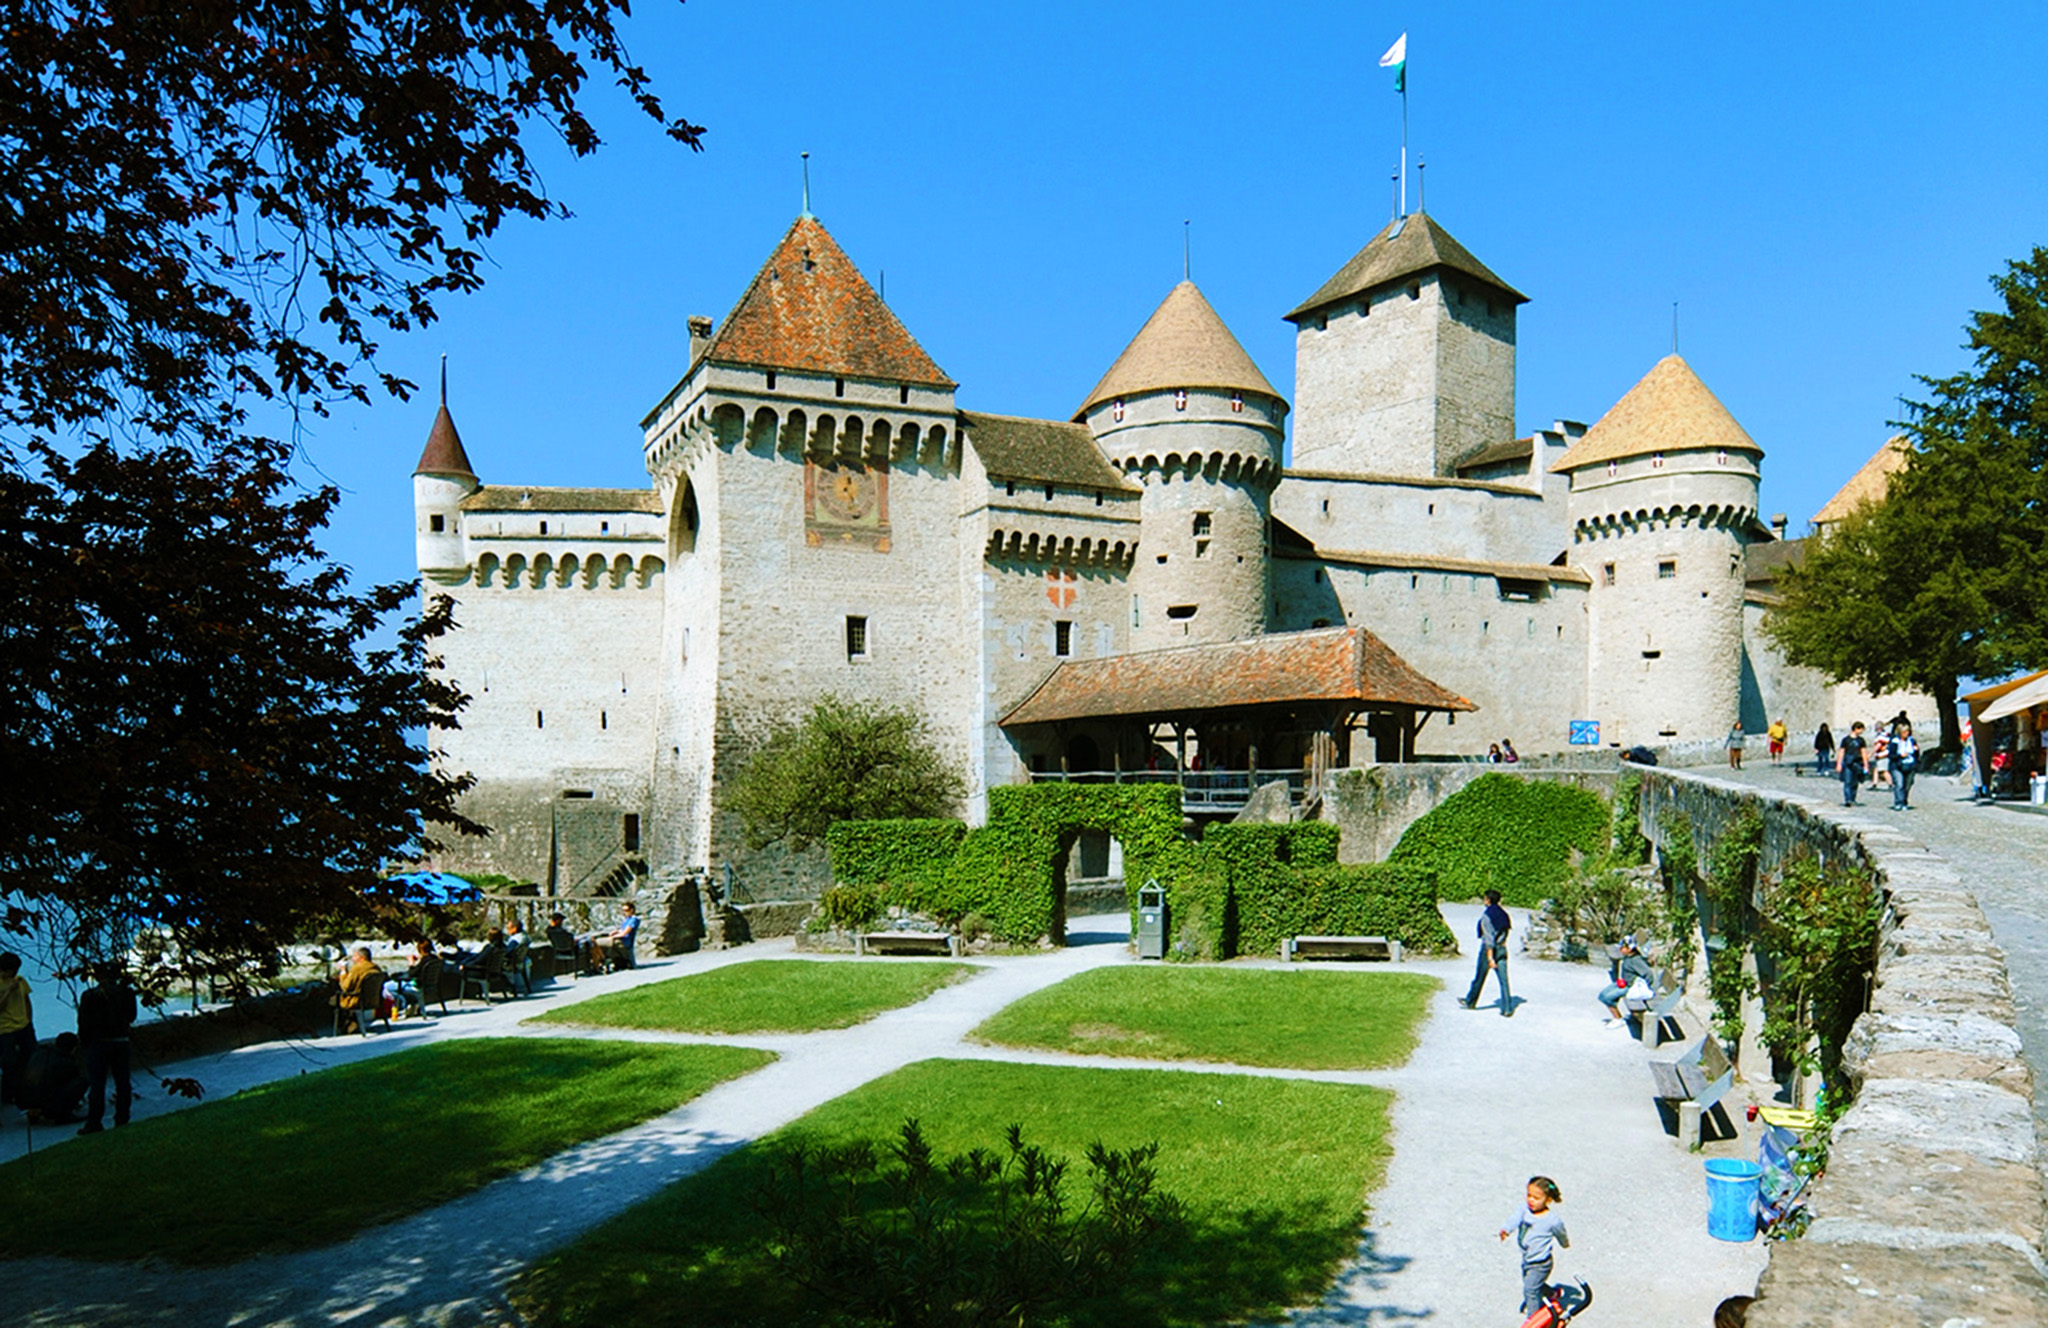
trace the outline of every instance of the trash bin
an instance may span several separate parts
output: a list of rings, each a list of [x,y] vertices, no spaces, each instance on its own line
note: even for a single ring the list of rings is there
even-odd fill
[[[1139,889],[1138,902],[1137,954],[1140,959],[1163,959],[1166,951],[1167,912],[1164,891],[1154,880]]]
[[[1719,1240],[1742,1243],[1752,1240],[1756,1232],[1761,1169],[1756,1163],[1740,1159],[1712,1159],[1705,1163],[1709,1204],[1708,1227],[1710,1236]]]

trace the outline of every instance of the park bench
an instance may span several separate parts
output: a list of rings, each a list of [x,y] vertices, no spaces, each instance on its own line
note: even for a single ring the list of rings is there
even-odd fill
[[[1668,1109],[1676,1118],[1676,1135],[1681,1148],[1709,1141],[1707,1131],[1712,1128],[1716,1138],[1732,1138],[1736,1131],[1719,1104],[1733,1086],[1734,1071],[1718,1041],[1708,1032],[1693,1049],[1672,1060],[1653,1059],[1649,1062],[1661,1113]]]
[[[951,933],[916,931],[887,931],[855,934],[855,954],[864,956],[870,953],[933,953],[953,957],[959,954],[959,938]]]
[[[1638,1039],[1654,1049],[1662,1045],[1666,1023],[1670,1024],[1676,1038],[1684,1035],[1676,1013],[1683,996],[1683,983],[1667,970],[1658,974],[1653,994],[1647,997],[1624,995],[1622,1005],[1625,1016],[1636,1020],[1638,1025]]]
[[[1310,959],[1351,959],[1399,962],[1404,957],[1401,942],[1382,936],[1325,936],[1303,935],[1282,939],[1279,956],[1283,962]]]

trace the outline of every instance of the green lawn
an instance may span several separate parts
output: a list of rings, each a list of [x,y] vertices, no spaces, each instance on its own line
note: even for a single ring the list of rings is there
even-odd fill
[[[109,1260],[155,1256],[195,1264],[230,1263],[258,1253],[325,1246],[369,1226],[439,1205],[572,1146],[650,1118],[775,1059],[755,1049],[520,1038],[456,1040],[286,1080],[40,1152],[0,1167],[0,1211],[17,1215],[8,1233],[8,1256],[53,1255]]]
[[[914,1116],[943,1154],[978,1146],[1001,1151],[1004,1126],[1020,1123],[1026,1139],[1070,1158],[1074,1202],[1084,1195],[1082,1152],[1091,1140],[1122,1148],[1158,1140],[1161,1184],[1189,1205],[1192,1229],[1183,1241],[1141,1256],[1122,1292],[1068,1308],[1073,1325],[1210,1324],[1265,1313],[1315,1297],[1355,1245],[1363,1204],[1385,1173],[1390,1093],[1367,1087],[1166,1070],[1135,1071],[929,1060],[906,1068],[822,1106],[772,1138],[893,1140],[905,1117]],[[608,1328],[612,1325],[776,1325],[807,1322],[819,1309],[776,1273],[761,1252],[761,1223],[747,1203],[761,1173],[761,1147],[740,1151],[608,1222],[528,1270],[513,1295],[530,1322],[555,1328]]]
[[[1308,1069],[1383,1069],[1403,1063],[1418,1044],[1418,1028],[1439,980],[1418,974],[1383,971],[1316,971],[1200,967],[1122,966],[1090,970],[1014,1003],[978,1027],[972,1036],[987,1042],[1084,1053]]]
[[[850,1027],[889,1010],[919,1002],[939,989],[980,972],[978,966],[945,962],[761,960],[732,964],[711,971],[642,986],[576,1003],[535,1017],[531,1022],[719,1034],[810,1031]]]

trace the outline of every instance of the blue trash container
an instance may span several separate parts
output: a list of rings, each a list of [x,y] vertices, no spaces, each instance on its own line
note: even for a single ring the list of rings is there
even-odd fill
[[[1740,1243],[1752,1240],[1756,1232],[1761,1169],[1756,1163],[1739,1159],[1713,1159],[1705,1163],[1709,1204],[1708,1225],[1710,1236],[1720,1240]]]

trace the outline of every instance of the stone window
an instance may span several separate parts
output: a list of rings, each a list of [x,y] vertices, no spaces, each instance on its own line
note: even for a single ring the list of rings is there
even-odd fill
[[[594,790],[584,789],[564,789],[561,794],[561,798],[565,800],[594,800]]]
[[[430,517],[430,530],[434,533],[443,533],[445,526],[445,517],[441,514],[432,514]]]
[[[1212,513],[1208,511],[1198,511],[1193,514],[1192,523],[1192,531],[1195,541],[1195,558],[1205,558],[1209,555],[1213,522]]]
[[[1316,568],[1312,575],[1312,581],[1316,584],[1323,584],[1325,577],[1324,569]]]
[[[608,730],[608,712],[600,710],[600,726],[601,730]]]
[[[1172,620],[1181,621],[1193,618],[1199,609],[1197,605],[1188,604],[1171,606],[1167,609],[1167,617]]]
[[[864,616],[848,615],[845,620],[845,641],[848,660],[860,660],[869,656],[868,619]]]
[[[1243,409],[1243,397],[1241,392],[1233,391],[1231,399],[1231,408],[1234,413],[1241,413]]]
[[[1618,473],[1618,461],[1612,460],[1608,460],[1606,467],[1606,471],[1607,477],[1612,478],[1616,477]]]
[[[1419,299],[1421,288],[1420,283],[1411,283],[1407,291],[1408,297],[1411,301]]]
[[[1671,579],[1676,577],[1676,560],[1661,560],[1658,564],[1658,579]]]
[[[1661,658],[1661,650],[1645,650],[1641,652],[1643,660],[1656,660]]]
[[[1728,455],[1725,449],[1717,450],[1716,459],[1717,465],[1726,465],[1727,461]]]
[[[637,852],[640,848],[641,831],[640,818],[638,814],[627,813],[622,816],[622,848],[628,852]]]
[[[1045,487],[1045,496],[1047,501],[1052,501],[1055,497],[1055,486],[1049,483]]]
[[[777,383],[777,374],[773,369],[766,372],[766,390],[772,391],[776,389]]]
[[[1359,303],[1359,312],[1361,317],[1369,317],[1372,309],[1372,303],[1370,297],[1362,297]]]
[[[1125,403],[1123,398],[1116,398],[1112,405],[1112,417],[1114,422],[1121,423],[1125,416]]]
[[[1131,598],[1131,628],[1136,629],[1141,628],[1141,600],[1135,593]]]
[[[899,404],[907,404],[909,399],[909,388],[907,384],[899,386]]]
[[[1652,468],[1662,468],[1664,463],[1664,455],[1660,452],[1653,454],[1651,462]]]
[[[1187,408],[1188,400],[1188,392],[1186,388],[1176,388],[1174,395],[1174,402],[1176,411],[1183,411]]]
[[[1327,331],[1328,327],[1328,316],[1326,313],[1318,316],[1317,327],[1319,331]]]
[[[1616,563],[1608,562],[1603,565],[1602,572],[1603,585],[1612,586],[1616,584]]]
[[[609,521],[600,521],[600,533],[609,533]]]
[[[1430,631],[1430,619],[1426,616],[1421,619],[1421,631],[1422,635],[1428,635]]]
[[[1055,622],[1054,654],[1058,657],[1069,657],[1072,653],[1072,636],[1073,622],[1068,620],[1060,620]]]
[[[1104,505],[1104,496],[1101,490],[1094,491],[1094,505],[1099,507]]]
[[[844,377],[835,377],[835,397],[844,397],[846,384]]]
[[[544,729],[544,711],[536,710],[536,725],[537,729]]]
[[[539,533],[546,536],[549,532],[549,524],[545,519],[539,523]]]
[[[1014,497],[1016,493],[1016,485],[1014,481],[1008,481],[1005,486],[1006,490],[1006,496]]]

